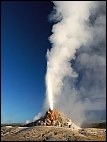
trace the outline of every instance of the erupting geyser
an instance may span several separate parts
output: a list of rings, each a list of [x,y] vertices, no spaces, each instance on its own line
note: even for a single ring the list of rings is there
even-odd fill
[[[52,85],[51,85],[51,78],[48,73],[47,73],[47,75],[46,75],[46,84],[47,84],[47,96],[48,96],[48,102],[51,110],[53,110],[53,94],[52,94]],[[48,64],[47,64],[48,65]],[[47,72],[48,72],[48,71]]]
[[[52,48],[47,51],[47,61],[46,84],[46,107],[52,110],[56,108],[62,111],[68,115],[74,120],[76,120],[80,123],[85,120],[93,118],[95,116],[86,117],[86,112],[90,110],[105,110],[105,103],[106,91],[105,82],[106,57],[105,53],[106,49],[105,47],[106,43],[105,41],[106,33],[105,34],[106,28],[105,29],[106,19],[106,10],[105,5],[106,7],[105,1],[53,1],[54,6],[53,9],[54,10],[50,16],[50,20],[55,20],[55,23],[52,28],[52,34],[49,38],[50,43],[52,44]],[[49,105],[47,107],[47,100]]]
[[[49,103],[49,107],[53,110],[53,104],[57,98],[58,95],[60,97],[63,86],[63,82],[65,77],[73,77],[73,78],[77,77],[77,74],[74,72],[72,67],[70,61],[75,58],[76,49],[80,48],[81,45],[85,45],[84,46],[90,41],[91,37],[90,31],[89,30],[86,24],[87,19],[88,21],[89,15],[89,8],[92,3],[91,1],[81,2],[83,1],[79,2],[74,1],[72,2],[54,2],[56,10],[56,18],[60,17],[58,18],[59,22],[53,26],[52,30],[53,34],[51,35],[49,39],[52,44],[52,47],[50,51],[48,49],[47,54],[47,65],[46,82],[47,92],[46,90],[47,98]],[[78,7],[78,11],[77,9]]]

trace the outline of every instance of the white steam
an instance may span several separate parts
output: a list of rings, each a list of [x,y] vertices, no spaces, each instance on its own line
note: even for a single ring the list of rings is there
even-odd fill
[[[25,124],[26,123],[27,124],[31,122],[30,120],[26,120]]]
[[[35,118],[34,116],[33,121],[35,121],[39,119],[40,119],[40,118],[42,115],[40,111],[36,116],[35,114]]]
[[[54,2],[56,6],[56,8],[60,10],[60,14],[61,13],[63,18],[62,19],[60,22],[54,25],[52,31],[53,33],[50,38],[50,41],[53,45],[53,47],[50,52],[48,50],[48,56],[47,73],[46,77],[47,91],[47,95],[49,100],[50,106],[51,107],[53,107],[53,102],[55,102],[55,99],[57,95],[60,95],[63,83],[63,80],[65,76],[66,76],[76,77],[76,75],[71,67],[71,65],[69,61],[75,57],[76,48],[77,50],[83,43],[85,46],[90,39],[90,33],[87,28],[85,22],[87,19],[89,15],[89,7],[91,2]],[[81,5],[82,3],[82,7]],[[77,9],[78,7],[78,11]]]
[[[47,69],[46,82],[47,85],[48,83],[47,88],[48,101],[50,106],[51,111],[52,109],[53,111],[53,96],[52,87],[52,83],[50,82],[52,82],[50,74],[48,73],[48,69]],[[47,64],[48,64],[48,63],[47,62]]]
[[[105,96],[105,54],[104,55],[105,49],[105,23],[106,25],[105,16],[105,1],[54,1],[54,11],[49,18],[58,22],[52,26],[52,34],[49,39],[52,44],[52,49],[47,51],[47,62],[46,85],[46,96],[50,109],[56,108],[60,109],[70,116],[71,118],[80,122],[86,119],[85,114],[86,110],[101,109],[105,109],[105,104],[104,100]],[[92,99],[95,99],[95,103],[92,102]],[[76,85],[76,81],[78,82]],[[97,97],[97,102],[96,100]]]

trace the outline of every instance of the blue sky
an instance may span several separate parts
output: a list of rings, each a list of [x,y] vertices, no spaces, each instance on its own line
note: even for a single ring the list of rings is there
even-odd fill
[[[41,111],[43,104],[45,96],[45,84],[46,62],[46,53],[47,49],[51,47],[50,42],[49,44],[48,38],[51,34],[52,23],[49,23],[48,16],[52,10],[53,4],[50,2],[40,2],[35,1],[30,2],[6,1],[2,2],[1,17],[1,41],[2,63],[1,68],[2,66],[1,75],[2,82],[1,91],[1,113],[2,123],[9,122],[25,122],[26,119],[32,119],[37,113]]]

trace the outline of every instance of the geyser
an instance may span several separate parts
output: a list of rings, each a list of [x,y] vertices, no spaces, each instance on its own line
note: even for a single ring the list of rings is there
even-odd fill
[[[47,86],[47,90],[48,102],[51,110],[53,110],[53,98],[52,89],[51,78],[48,73],[48,69],[47,70],[46,81]],[[47,63],[47,68],[48,68],[48,64]]]
[[[56,14],[60,14],[62,15],[62,19],[56,24],[53,26],[52,30],[53,34],[50,37],[50,42],[53,44],[51,50],[49,51],[48,49],[47,54],[47,64],[46,83],[47,90],[46,93],[47,95],[50,108],[53,110],[53,103],[55,102],[57,95],[58,97],[61,93],[61,89],[62,91],[64,77],[68,76],[73,77],[77,77],[77,74],[74,72],[70,62],[69,61],[75,58],[76,49],[80,48],[81,45],[86,45],[91,38],[91,36],[90,32],[87,27],[85,23],[86,20],[88,20],[89,12],[89,7],[92,2],[87,1],[85,2],[82,1],[78,2],[75,1],[71,2],[54,2],[55,6],[56,6]],[[60,10],[59,13],[57,10]],[[78,11],[77,9],[78,7]]]
[[[52,28],[52,34],[49,39],[52,44],[52,48],[47,51],[47,61],[46,84],[46,105],[47,105],[47,99],[49,106],[46,106],[51,109],[56,108],[64,112],[68,116],[72,117],[72,119],[80,122],[86,120],[86,110],[102,110],[106,108],[105,97],[106,99],[106,87],[105,83],[106,73],[105,74],[106,66],[105,44],[106,30],[106,5],[104,1],[54,1],[54,10],[50,16],[51,20],[55,20],[55,23]],[[93,118],[93,114],[90,118]],[[75,63],[75,68],[73,67]]]

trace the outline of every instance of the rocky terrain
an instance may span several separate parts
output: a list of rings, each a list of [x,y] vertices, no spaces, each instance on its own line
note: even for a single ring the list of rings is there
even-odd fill
[[[7,127],[5,126],[1,128],[1,140],[4,141],[106,141],[106,131],[105,129],[91,128],[86,128],[77,130],[73,130],[72,128],[59,127],[55,126],[42,126],[24,127]]]
[[[1,129],[1,140],[4,141],[106,141],[106,129],[94,128],[81,128],[75,125],[64,113],[57,110],[56,109],[52,110],[49,109],[44,116],[39,119],[35,121],[20,127],[16,126],[2,126]]]

